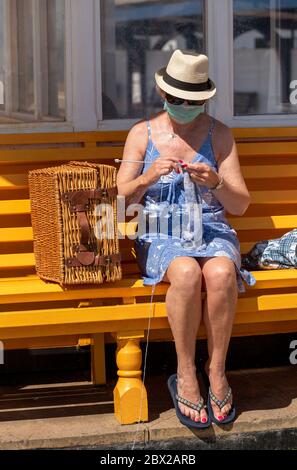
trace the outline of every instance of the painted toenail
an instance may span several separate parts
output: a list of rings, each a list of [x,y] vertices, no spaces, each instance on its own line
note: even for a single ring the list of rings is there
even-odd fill
[[[224,418],[223,416],[218,416],[218,418],[221,422]]]
[[[202,420],[200,420],[204,423],[208,421],[207,420],[206,418],[202,418]]]

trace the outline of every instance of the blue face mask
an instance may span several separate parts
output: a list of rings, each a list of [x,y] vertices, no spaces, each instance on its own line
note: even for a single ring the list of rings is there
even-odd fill
[[[178,105],[170,104],[165,100],[163,108],[175,121],[181,124],[186,124],[192,121],[200,114],[204,112],[205,105],[197,105],[185,106],[184,104]]]

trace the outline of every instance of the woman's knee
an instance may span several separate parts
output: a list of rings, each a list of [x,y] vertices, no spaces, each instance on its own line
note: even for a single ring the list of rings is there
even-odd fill
[[[208,290],[210,289],[216,291],[220,290],[224,290],[224,291],[237,288],[236,271],[234,263],[230,260],[218,261],[218,262],[214,259],[212,263],[204,266],[202,273]]]
[[[198,263],[194,258],[186,257],[178,257],[173,260],[170,265],[167,271],[167,277],[170,283],[180,289],[184,289],[190,291],[199,287],[201,288],[202,276],[202,272],[200,267]]]

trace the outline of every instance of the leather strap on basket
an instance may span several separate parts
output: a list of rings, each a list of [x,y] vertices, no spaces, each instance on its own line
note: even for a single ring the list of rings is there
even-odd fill
[[[61,197],[64,202],[68,202],[70,205],[70,212],[77,212],[78,221],[80,229],[80,244],[76,247],[77,255],[75,258],[68,258],[66,261],[67,266],[87,266],[91,265],[102,266],[106,266],[110,263],[120,262],[120,253],[112,255],[104,256],[96,255],[95,251],[90,251],[88,245],[91,231],[86,212],[89,208],[89,199],[95,198],[96,199],[104,199],[108,197],[113,197],[117,195],[117,186],[104,189],[99,188],[86,190],[76,190],[63,193]]]
[[[106,267],[112,264],[119,263],[121,260],[121,254],[119,253],[108,255],[95,255],[94,252],[87,251],[85,252],[79,252],[77,257],[69,258],[65,261],[68,267],[92,266],[102,266]]]
[[[109,197],[113,197],[117,195],[117,186],[109,188],[103,189],[102,188],[92,189],[78,190],[68,191],[62,194],[62,198],[65,202],[69,202],[71,206],[75,209],[76,206],[83,206],[85,207],[88,203],[88,199],[103,199]]]

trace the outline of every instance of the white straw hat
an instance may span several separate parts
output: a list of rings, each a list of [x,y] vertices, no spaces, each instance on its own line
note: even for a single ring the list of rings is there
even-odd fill
[[[210,98],[216,94],[216,87],[212,80],[210,80],[208,74],[209,66],[208,57],[205,55],[184,51],[177,49],[173,53],[168,63],[167,67],[163,67],[155,73],[155,79],[158,86],[164,91],[176,97],[192,100],[202,101]]]

